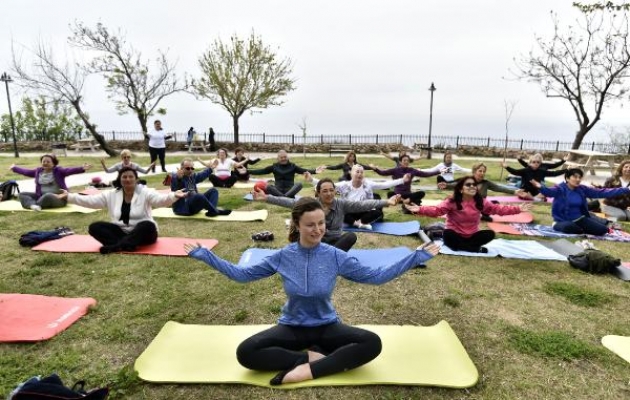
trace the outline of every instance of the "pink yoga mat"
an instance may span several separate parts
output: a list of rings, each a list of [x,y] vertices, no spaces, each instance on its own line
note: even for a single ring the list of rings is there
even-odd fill
[[[67,328],[88,312],[89,307],[96,304],[96,300],[89,298],[65,298],[26,294],[0,294],[0,342],[29,342],[49,339]]]
[[[532,200],[522,199],[517,196],[486,196],[487,200],[492,201],[497,201],[501,203],[511,203],[528,202],[532,202]],[[554,198],[547,198],[547,203],[551,203],[553,199]]]
[[[488,228],[492,230],[497,233],[500,233],[516,235],[522,235],[522,233],[517,229],[509,225],[501,223],[491,222],[492,223],[487,223]]]
[[[186,243],[199,243],[207,248],[211,249],[218,244],[218,240],[214,239],[201,239],[189,238],[167,237],[159,237],[155,244],[144,246],[139,248],[133,252],[124,252],[127,254],[140,254],[157,255],[180,256],[187,256],[183,246]],[[102,245],[89,235],[70,235],[57,240],[48,241],[31,248],[36,251],[40,251],[70,253],[98,253]]]
[[[534,218],[532,214],[528,212],[523,212],[518,214],[501,216],[499,215],[491,215],[493,222],[504,223],[531,223]]]

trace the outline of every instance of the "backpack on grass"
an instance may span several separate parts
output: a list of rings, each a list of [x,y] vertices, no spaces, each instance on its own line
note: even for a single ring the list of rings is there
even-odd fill
[[[1,201],[5,201],[10,200],[17,197],[20,192],[18,183],[14,180],[10,180],[4,182],[0,184],[0,193],[2,193],[2,197]]]
[[[587,249],[575,255],[568,256],[569,263],[573,267],[588,273],[597,274],[610,273],[614,267],[621,265],[621,260],[614,257],[602,251],[595,249]]]
[[[39,377],[33,377],[19,386],[9,397],[10,400],[50,400],[54,399],[63,400],[103,400],[107,399],[109,392],[109,388],[104,388],[87,391],[84,389],[85,381],[79,381],[74,384],[72,388],[65,387],[60,377],[56,374],[39,379]]]
[[[53,230],[49,231],[32,231],[22,234],[19,240],[20,245],[26,247],[33,247],[46,241],[55,240],[68,235],[75,234],[70,228],[66,227],[58,227]]]

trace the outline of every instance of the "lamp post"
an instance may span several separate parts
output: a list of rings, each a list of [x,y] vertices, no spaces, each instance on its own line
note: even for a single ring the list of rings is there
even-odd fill
[[[432,157],[432,147],[431,143],[432,125],[432,120],[433,100],[433,96],[434,92],[436,89],[433,82],[432,82],[430,87],[428,90],[431,92],[430,97],[430,114],[429,125],[428,142],[427,159],[431,159]]]
[[[5,71],[0,77],[0,81],[5,82],[6,91],[9,110],[10,121],[12,129],[12,134],[14,149],[14,156],[19,159],[19,154],[18,152],[15,131],[15,126],[12,111],[10,98],[9,91],[9,82],[13,82],[11,78]]]

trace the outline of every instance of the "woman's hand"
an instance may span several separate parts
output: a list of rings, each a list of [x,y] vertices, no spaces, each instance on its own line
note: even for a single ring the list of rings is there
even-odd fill
[[[92,165],[87,163],[84,163],[83,166],[84,171],[87,171],[92,168]]]
[[[445,182],[441,182],[437,184],[437,188],[440,190],[445,190],[447,187],[447,183]]]
[[[267,195],[264,191],[256,188],[255,189],[251,191],[252,196],[254,201],[266,201],[268,196]]]
[[[521,211],[522,212],[527,212],[532,210],[533,204],[531,203],[521,203],[520,205],[519,203],[519,207]]]
[[[396,194],[388,199],[388,204],[389,206],[393,206],[397,205],[400,201],[401,200],[401,196],[400,194]]]
[[[406,206],[404,207],[413,214],[417,214],[419,212],[420,208],[421,207],[413,203],[412,203],[404,205]]]
[[[203,165],[207,168],[212,168],[212,163],[211,161],[207,162],[203,161],[200,157],[197,157],[197,161]]]
[[[504,161],[501,163],[502,168],[506,168],[508,167],[508,163]]]
[[[535,188],[540,189],[542,185],[541,184],[541,183],[533,179],[531,180],[530,181],[530,182]]]
[[[155,161],[153,162],[148,166],[147,170],[151,170],[155,167],[156,163]]]
[[[312,183],[313,179],[312,174],[310,172],[306,171],[303,175],[305,181],[311,183]]]
[[[181,189],[174,192],[175,196],[175,197],[179,199],[184,198],[188,196],[188,192],[183,190],[184,189]]]
[[[411,182],[412,178],[413,178],[411,174],[409,173],[407,173],[403,175],[403,182],[406,183],[407,183]]]
[[[16,165],[14,162],[13,164],[11,164],[10,168],[9,166],[9,171],[12,171],[13,169]]]
[[[436,256],[439,252],[440,246],[433,242],[428,242],[430,243],[425,243],[417,248],[417,250],[423,250],[432,255],[432,256]]]
[[[200,248],[204,248],[203,247],[201,244],[197,243],[193,245],[194,244],[189,243],[185,243],[183,246],[185,251],[188,255],[193,251]]]
[[[66,190],[61,189],[61,192],[54,195],[60,200],[67,200],[68,195],[68,191]]]
[[[519,190],[515,190],[514,195],[515,195],[522,198],[522,197],[526,195],[527,192],[523,189],[517,189]]]
[[[370,168],[372,168],[374,170],[379,170],[379,169],[375,164],[371,163],[369,164],[368,164]]]
[[[321,165],[317,167],[315,171],[316,173],[317,174],[318,174],[324,171],[325,169],[326,171],[326,165]]]

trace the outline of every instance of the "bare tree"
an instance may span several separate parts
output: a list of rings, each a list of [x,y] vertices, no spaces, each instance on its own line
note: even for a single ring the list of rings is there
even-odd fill
[[[600,121],[603,109],[609,102],[620,99],[628,92],[627,79],[629,75],[630,57],[630,47],[627,15],[625,11],[617,13],[596,10],[584,12],[574,26],[561,27],[555,13],[551,13],[555,33],[548,39],[536,37],[536,48],[515,61],[517,78],[539,84],[546,96],[567,99],[574,112],[579,126],[571,149],[578,149],[587,133]]]
[[[30,51],[33,56],[33,61],[30,69],[25,68],[22,64],[21,58],[17,55],[14,46],[12,50],[12,57],[13,69],[18,78],[17,82],[20,86],[34,91],[62,104],[70,104],[75,110],[86,128],[98,142],[103,150],[110,156],[117,156],[117,152],[109,147],[103,137],[96,130],[96,126],[90,122],[89,115],[82,109],[83,97],[83,87],[88,76],[89,72],[77,65],[66,60],[65,64],[58,63],[54,57],[53,51],[40,40],[37,44],[34,51]]]
[[[505,163],[507,154],[508,141],[509,137],[509,123],[511,119],[514,109],[516,105],[516,101],[512,100],[504,100],[505,118],[505,141],[504,152],[503,163]],[[499,180],[502,180],[503,170],[504,170],[502,167]]]
[[[307,126],[307,118],[305,115],[302,119],[301,123],[297,124],[301,131],[302,131],[303,145],[303,157],[306,158],[305,152],[306,146]]]
[[[198,96],[207,98],[226,109],[232,117],[234,133],[234,142],[239,144],[239,119],[246,110],[256,107],[265,109],[271,106],[276,106],[285,103],[281,98],[294,89],[295,80],[291,77],[292,69],[292,61],[288,58],[278,60],[276,54],[268,47],[264,45],[261,38],[252,33],[248,39],[242,40],[235,36],[231,37],[230,43],[225,44],[218,38],[211,46],[199,59],[199,65],[202,71],[202,77],[197,81],[193,83],[194,91]]]
[[[151,69],[148,60],[143,60],[141,52],[126,43],[125,36],[119,31],[111,34],[103,24],[98,23],[95,29],[91,29],[80,22],[76,22],[70,26],[72,34],[68,42],[78,47],[99,52],[98,56],[93,59],[89,65],[91,71],[103,74],[107,82],[106,88],[109,93],[109,98],[113,100],[120,115],[125,114],[131,110],[136,114],[143,132],[147,133],[147,119],[154,114],[166,114],[166,110],[157,106],[167,96],[186,89],[187,85],[186,81],[180,82],[175,71],[176,64],[169,61],[166,54],[158,50],[158,56],[155,61],[156,67],[156,72],[150,73]]]

